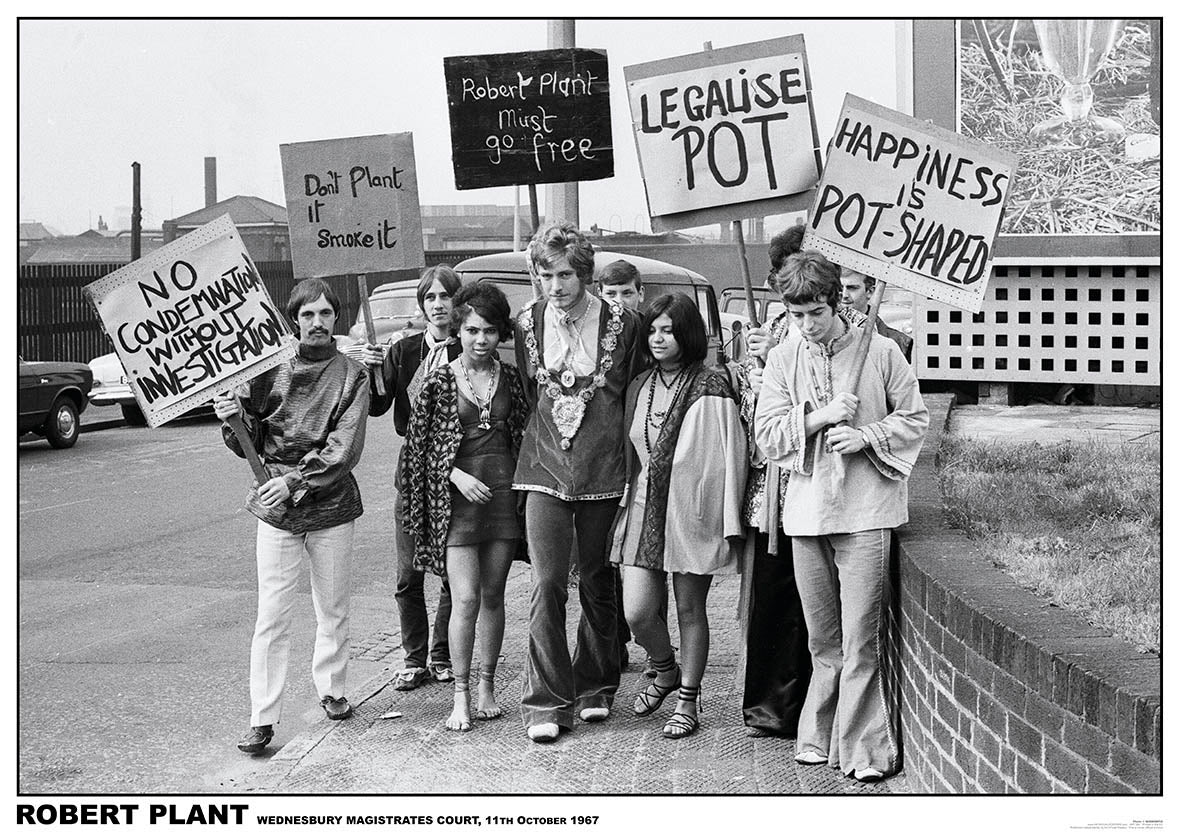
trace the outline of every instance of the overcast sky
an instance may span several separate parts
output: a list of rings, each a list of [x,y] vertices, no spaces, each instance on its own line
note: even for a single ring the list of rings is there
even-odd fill
[[[442,57],[547,49],[545,20],[423,21],[377,20],[298,21],[28,20],[19,23],[19,219],[40,221],[68,235],[96,226],[100,214],[112,229],[125,224],[131,202],[131,162],[141,163],[144,227],[158,229],[162,221],[199,209],[204,205],[204,157],[217,157],[218,199],[243,193],[283,204],[279,143],[407,131],[413,132],[422,204],[513,204],[512,189],[455,190]],[[575,44],[608,51],[616,176],[581,187],[581,225],[648,230],[647,208],[631,133],[623,66],[698,51],[707,39],[716,48],[801,33],[805,36],[821,143],[831,135],[844,93],[851,92],[890,107],[898,107],[894,21],[691,20],[681,21],[578,20]]]

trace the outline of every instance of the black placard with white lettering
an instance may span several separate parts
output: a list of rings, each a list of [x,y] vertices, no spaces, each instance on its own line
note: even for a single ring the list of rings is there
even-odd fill
[[[558,49],[538,51],[444,58],[456,186],[460,190],[495,186],[592,180],[613,176],[614,166],[609,99],[608,66],[606,51],[587,49]]]

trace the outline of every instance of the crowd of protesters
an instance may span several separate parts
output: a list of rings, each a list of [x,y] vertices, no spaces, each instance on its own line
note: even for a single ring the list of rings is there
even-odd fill
[[[228,446],[241,456],[250,440],[271,478],[251,488],[246,507],[257,517],[258,617],[250,656],[251,729],[237,747],[250,755],[264,751],[280,718],[295,583],[307,554],[317,625],[312,675],[328,718],[342,721],[353,713],[345,695],[352,530],[363,506],[351,470],[361,456],[366,419],[390,411],[403,444],[397,460],[394,538],[396,595],[405,660],[393,687],[407,691],[432,680],[454,683],[454,702],[444,726],[459,733],[503,715],[494,680],[505,629],[504,588],[513,559],[530,561],[532,580],[520,715],[528,738],[540,744],[611,717],[630,638],[644,649],[647,677],[626,710],[653,716],[672,698],[659,733],[670,740],[695,734],[711,636],[706,603],[714,575],[742,573],[746,658],[742,716],[752,735],[793,737],[799,764],[827,764],[862,781],[881,780],[902,766],[887,674],[890,531],[907,520],[907,483],[928,423],[904,335],[879,326],[866,333],[866,308],[873,281],[801,248],[802,226],[773,239],[769,283],[783,298],[784,311],[770,323],[747,329],[745,362],[717,365],[707,355],[707,336],[696,302],[678,293],[646,299],[640,275],[626,260],[595,268],[594,248],[572,225],[559,223],[539,230],[526,251],[537,298],[514,315],[501,289],[483,281],[464,286],[447,266],[424,270],[416,293],[426,329],[345,357],[331,338],[341,305],[328,283],[310,278],[296,285],[286,310],[300,339],[294,358],[214,402]],[[580,619],[572,651],[565,630],[571,568],[577,567]],[[423,590],[426,571],[443,579],[432,627]],[[680,640],[674,649],[669,630],[670,584]],[[516,363],[500,362],[497,346],[512,339]],[[479,660],[474,707],[469,694],[474,656]]]

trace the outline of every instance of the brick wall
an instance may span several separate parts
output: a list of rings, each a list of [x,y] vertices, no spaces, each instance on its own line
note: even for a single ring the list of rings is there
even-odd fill
[[[1159,656],[1143,653],[1026,592],[976,550],[962,533],[944,529],[935,457],[950,405],[948,396],[926,396],[932,411],[932,428],[910,482],[911,520],[898,537],[901,719],[907,780],[914,791],[938,793],[1067,793],[1120,794],[1161,792],[1161,669]]]

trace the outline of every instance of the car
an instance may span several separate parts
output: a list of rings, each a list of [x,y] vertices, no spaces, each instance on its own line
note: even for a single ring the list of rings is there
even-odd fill
[[[77,441],[80,431],[80,416],[86,410],[93,379],[92,373],[88,365],[72,362],[27,361],[18,355],[18,435],[31,432],[44,436],[54,448],[62,449],[72,447]]]
[[[630,262],[639,271],[646,300],[651,300],[664,293],[679,292],[688,296],[696,302],[705,323],[711,359],[720,364],[726,359],[723,353],[723,335],[716,294],[712,285],[701,275],[685,268],[647,257],[601,250],[595,250],[595,271],[619,259]],[[457,264],[454,268],[465,283],[473,281],[492,281],[504,290],[513,311],[519,311],[535,298],[535,291],[527,265],[525,251],[486,254],[466,259]],[[511,346],[502,350],[502,358],[511,357]]]
[[[377,344],[393,342],[401,336],[425,329],[425,321],[417,303],[417,292],[418,278],[381,284],[370,292],[369,300]],[[362,307],[358,306],[356,318],[348,333],[348,344],[361,344],[367,342],[367,338]]]
[[[119,406],[124,420],[128,425],[138,427],[147,426],[147,419],[136,399],[129,380],[117,354],[113,352],[93,359],[87,364],[93,376],[93,383],[90,393],[90,403],[97,407]],[[207,402],[186,412],[185,415],[212,414],[212,402]]]

